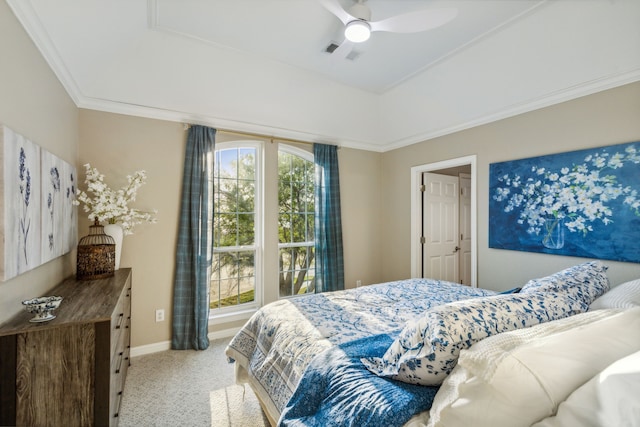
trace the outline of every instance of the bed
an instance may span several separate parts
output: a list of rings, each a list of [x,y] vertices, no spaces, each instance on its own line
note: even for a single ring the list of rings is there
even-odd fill
[[[636,332],[640,330],[629,314],[635,312],[640,323],[640,312],[617,308],[589,312],[590,305],[609,290],[605,266],[597,260],[573,267],[544,278],[533,280],[521,288],[502,293],[429,279],[413,279],[379,284],[348,290],[277,301],[260,309],[232,339],[226,351],[229,362],[235,362],[236,379],[240,383],[248,383],[256,394],[272,425],[288,426],[369,425],[392,426],[457,425],[478,416],[478,411],[486,410],[488,393],[479,390],[478,385],[494,387],[504,369],[501,365],[488,368],[485,358],[514,363],[513,352],[522,347],[533,346],[544,337],[584,329],[584,325],[617,319],[626,328],[636,325]],[[631,354],[635,345],[640,352],[640,335],[632,330],[616,348],[611,357],[600,357],[596,367],[582,372],[583,376],[607,368],[603,364]],[[533,411],[537,422],[557,413],[556,403],[551,409]],[[473,398],[475,405],[463,405],[469,391],[480,395]],[[486,417],[494,425],[518,425]],[[506,409],[515,403],[507,399]],[[522,371],[531,372],[530,368],[519,367]]]

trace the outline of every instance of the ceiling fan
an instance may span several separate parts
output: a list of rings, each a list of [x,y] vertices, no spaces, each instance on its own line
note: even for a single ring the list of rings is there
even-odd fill
[[[326,9],[337,17],[345,26],[344,34],[345,40],[333,53],[340,53],[344,56],[349,53],[352,43],[360,43],[369,39],[371,32],[378,31],[401,33],[412,33],[426,31],[444,25],[456,17],[457,13],[457,8],[424,9],[398,15],[378,21],[371,21],[371,9],[365,4],[366,0],[356,0],[355,4],[346,11],[337,0],[318,0]]]

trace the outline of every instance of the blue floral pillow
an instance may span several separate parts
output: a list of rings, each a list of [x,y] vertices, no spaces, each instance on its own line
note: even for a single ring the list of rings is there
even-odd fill
[[[599,261],[591,261],[571,267],[546,277],[532,280],[525,284],[520,293],[527,294],[535,292],[560,292],[590,304],[598,297],[602,295],[610,289],[610,285],[609,280],[606,274],[608,267]]]
[[[456,365],[460,351],[467,348],[486,337],[510,330],[527,327],[587,311],[590,303],[559,293],[534,292],[527,294],[516,294],[498,295],[454,302],[431,308],[422,317],[408,322],[398,337],[381,358],[362,358],[362,363],[372,372],[379,376],[388,377],[408,383],[424,385],[439,385]]]

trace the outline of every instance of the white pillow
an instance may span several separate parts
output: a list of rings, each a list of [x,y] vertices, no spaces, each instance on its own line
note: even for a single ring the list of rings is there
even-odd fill
[[[470,425],[477,427],[509,427],[528,426],[555,413],[558,405],[572,392],[614,361],[640,349],[640,308],[627,310],[599,310],[527,328],[496,335],[474,344],[470,349],[461,352],[457,366],[442,385],[434,400],[430,413],[430,426],[451,427]]]
[[[613,288],[595,300],[590,306],[590,310],[609,308],[630,308],[640,306],[640,279],[636,279],[619,285]]]
[[[545,419],[539,423],[535,424],[534,427],[555,427],[574,426],[589,427],[612,426],[636,426],[640,424],[640,373],[640,352],[636,352],[615,362],[572,393],[566,400],[560,404],[556,415]]]
[[[431,308],[421,317],[408,322],[403,330],[382,357],[374,357],[360,359],[367,369],[379,376],[388,377],[408,383],[424,385],[439,385],[456,365],[460,351],[489,336],[514,329],[523,328],[587,311],[592,300],[585,301],[565,294],[535,292],[524,295],[520,294],[497,295],[453,302]]]

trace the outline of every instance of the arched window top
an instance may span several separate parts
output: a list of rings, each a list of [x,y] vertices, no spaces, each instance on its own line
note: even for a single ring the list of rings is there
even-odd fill
[[[305,160],[312,162],[314,161],[314,156],[312,152],[291,145],[285,144],[279,144],[279,150],[288,153],[302,158]]]

